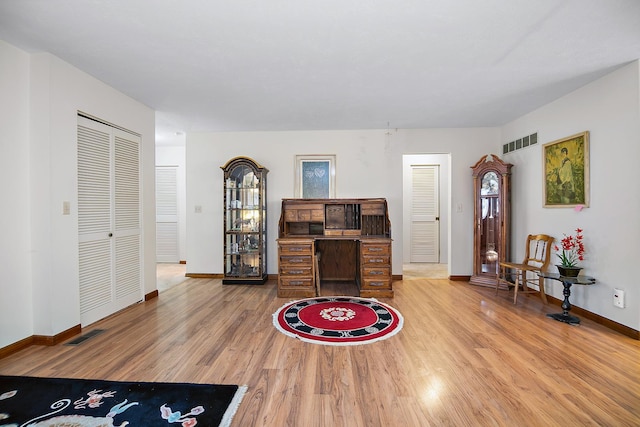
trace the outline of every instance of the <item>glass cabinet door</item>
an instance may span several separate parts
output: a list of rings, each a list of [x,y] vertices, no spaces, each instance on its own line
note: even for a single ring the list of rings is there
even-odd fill
[[[480,228],[482,231],[480,234],[480,246],[477,254],[481,272],[490,274],[495,276],[498,271],[499,248],[501,249],[499,244],[501,236],[501,219],[499,190],[500,188],[500,181],[495,171],[489,171],[482,176],[481,181],[480,203],[481,202]]]
[[[224,174],[224,235],[224,284],[241,283],[264,283],[267,277],[266,268],[266,175],[268,171],[251,159],[242,157],[233,159],[223,166]]]

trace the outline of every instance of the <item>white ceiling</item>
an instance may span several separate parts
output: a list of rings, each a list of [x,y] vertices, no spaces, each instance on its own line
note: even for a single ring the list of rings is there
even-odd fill
[[[30,52],[48,51],[157,111],[158,138],[177,132],[208,131],[362,129],[456,127],[499,126],[561,96],[629,62],[640,58],[640,0],[161,0],[0,0],[0,39]]]

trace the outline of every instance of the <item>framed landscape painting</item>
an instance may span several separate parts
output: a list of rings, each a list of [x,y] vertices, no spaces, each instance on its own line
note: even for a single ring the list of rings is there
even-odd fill
[[[295,162],[295,177],[294,181],[295,189],[294,193],[297,198],[335,198],[335,173],[336,155],[296,155]]]
[[[570,136],[543,145],[544,183],[543,181],[544,207],[573,207],[580,206],[589,207],[589,131]]]

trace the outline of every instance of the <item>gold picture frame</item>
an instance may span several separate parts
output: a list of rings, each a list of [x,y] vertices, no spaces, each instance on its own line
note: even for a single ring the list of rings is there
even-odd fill
[[[544,207],[589,207],[589,130],[568,137],[553,141],[543,145],[543,162],[544,166],[543,187],[543,193]]]
[[[294,185],[294,193],[296,198],[307,198],[311,199],[318,198],[335,198],[336,155],[324,155],[315,154],[311,155],[295,155],[295,162]]]

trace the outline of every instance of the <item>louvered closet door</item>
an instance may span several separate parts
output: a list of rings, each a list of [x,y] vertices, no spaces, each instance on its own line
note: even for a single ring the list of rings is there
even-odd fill
[[[439,166],[412,166],[411,215],[411,225],[410,262],[439,262],[439,193],[438,182]]]
[[[157,262],[168,262],[175,263],[179,262],[178,245],[178,217],[177,194],[177,167],[173,166],[158,166],[156,169],[156,256]]]
[[[81,322],[83,326],[97,321],[142,299],[140,199],[140,137],[79,116],[78,121],[78,205],[80,304]]]

